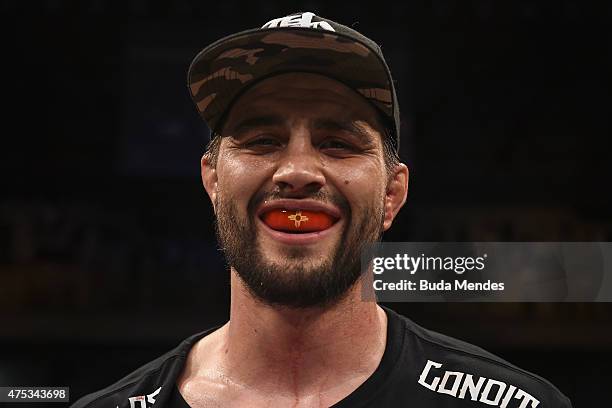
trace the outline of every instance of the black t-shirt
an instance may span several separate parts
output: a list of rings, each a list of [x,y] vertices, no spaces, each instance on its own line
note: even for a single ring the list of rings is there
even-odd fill
[[[500,407],[505,408],[571,408],[571,401],[546,380],[514,366],[500,358],[478,347],[423,328],[406,318],[385,307],[388,318],[387,344],[380,364],[373,374],[351,394],[336,404],[333,408],[360,407],[470,408]],[[191,348],[197,341],[215,329],[211,329],[184,340],[178,347],[135,371],[111,386],[84,397],[71,406],[74,408],[190,408],[179,393],[176,383]]]

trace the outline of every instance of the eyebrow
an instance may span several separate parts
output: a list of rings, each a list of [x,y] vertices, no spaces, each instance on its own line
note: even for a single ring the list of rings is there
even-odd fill
[[[319,119],[314,121],[314,128],[318,130],[343,131],[356,135],[360,140],[361,142],[368,143],[372,143],[372,138],[369,132],[352,120]]]
[[[283,117],[276,115],[262,115],[258,116],[248,117],[240,121],[235,125],[231,128],[231,132],[239,135],[247,130],[251,128],[258,127],[263,127],[280,126],[286,123]]]
[[[363,126],[359,125],[354,121],[349,119],[343,119],[324,118],[320,119],[315,119],[312,124],[314,129],[318,130],[343,131],[355,135],[362,142],[368,144],[372,142],[372,138],[369,132],[366,131]],[[231,132],[238,136],[244,132],[252,128],[265,127],[282,126],[286,124],[286,120],[283,116],[277,115],[261,115],[246,118],[241,120],[231,128]]]

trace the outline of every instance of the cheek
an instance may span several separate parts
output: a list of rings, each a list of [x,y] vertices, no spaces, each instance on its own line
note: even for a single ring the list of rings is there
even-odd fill
[[[362,213],[365,207],[379,206],[383,205],[385,186],[383,173],[378,165],[368,165],[364,166],[347,166],[337,169],[334,173],[330,175],[335,181],[334,183],[340,191],[347,199],[353,212],[357,214]]]
[[[231,200],[241,213],[246,213],[246,209],[249,199],[259,190],[266,179],[267,171],[264,163],[257,163],[247,160],[239,160],[235,158],[225,157],[217,163],[217,175],[218,179],[217,184],[219,199],[224,200]]]

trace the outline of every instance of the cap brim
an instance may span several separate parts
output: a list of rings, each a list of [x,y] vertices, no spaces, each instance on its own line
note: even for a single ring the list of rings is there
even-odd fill
[[[291,27],[281,28],[248,30],[222,39],[212,44],[200,52],[191,63],[188,74],[188,84],[191,96],[199,112],[210,128],[216,132],[224,115],[239,95],[251,86],[264,78],[287,72],[305,72],[316,73],[330,77],[343,83],[358,92],[389,118],[394,118],[394,95],[389,70],[384,61],[368,45],[342,33]]]

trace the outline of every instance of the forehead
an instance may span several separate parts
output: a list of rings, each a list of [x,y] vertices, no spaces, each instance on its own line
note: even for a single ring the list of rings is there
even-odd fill
[[[247,115],[260,114],[279,113],[287,117],[294,116],[312,117],[333,116],[339,119],[369,122],[374,128],[380,128],[379,115],[375,108],[360,95],[350,88],[338,81],[321,75],[308,73],[289,73],[271,77],[261,81],[252,87],[239,97],[233,105],[226,119],[226,123],[230,123]]]

